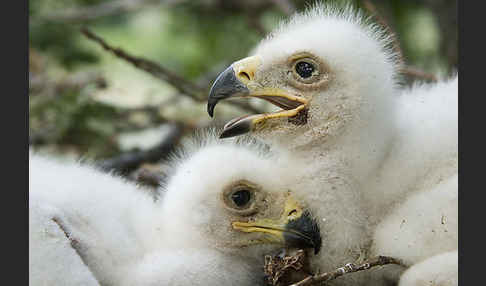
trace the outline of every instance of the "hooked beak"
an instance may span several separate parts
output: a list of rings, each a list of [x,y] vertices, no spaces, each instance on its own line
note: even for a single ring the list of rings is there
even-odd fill
[[[207,111],[211,117],[213,117],[214,109],[216,105],[220,100],[225,99],[230,97],[241,96],[247,96],[250,92],[248,88],[236,78],[234,70],[232,66],[231,66],[218,75],[210,90],[210,95],[208,99]]]
[[[262,219],[250,222],[233,222],[232,225],[233,229],[249,233],[254,232],[258,232],[266,234],[266,238],[260,242],[264,243],[279,243],[283,244],[287,247],[304,248],[313,248],[316,255],[320,250],[322,242],[319,226],[308,211],[303,211],[295,200],[290,196],[286,201],[284,211],[282,217],[278,220]]]
[[[270,88],[262,87],[256,80],[255,76],[261,65],[261,60],[259,56],[253,56],[241,60],[234,63],[218,76],[210,89],[207,108],[208,113],[212,118],[214,114],[214,109],[218,102],[225,99],[239,97],[254,97],[263,99],[283,109],[278,112],[243,116],[232,120],[226,124],[220,138],[232,137],[252,131],[258,126],[267,120],[273,118],[291,118],[296,116],[307,107],[308,101],[304,98],[299,96],[293,95],[286,91],[278,88]],[[292,120],[293,123],[298,124],[298,120]]]

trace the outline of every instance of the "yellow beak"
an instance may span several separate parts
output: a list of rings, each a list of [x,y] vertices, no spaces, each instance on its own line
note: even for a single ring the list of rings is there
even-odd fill
[[[307,248],[313,248],[316,254],[319,252],[322,241],[319,228],[316,222],[312,217],[309,212],[303,211],[298,202],[289,195],[286,200],[282,216],[279,220],[262,219],[250,222],[233,222],[232,225],[233,229],[240,231],[249,233],[254,232],[259,232],[267,234],[262,242],[267,243],[281,243],[288,247]]]

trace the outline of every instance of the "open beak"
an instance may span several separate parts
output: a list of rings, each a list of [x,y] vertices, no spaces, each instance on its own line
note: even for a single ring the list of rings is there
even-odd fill
[[[319,226],[308,211],[303,211],[298,204],[292,197],[288,197],[285,203],[284,211],[282,217],[278,220],[262,219],[250,222],[233,222],[232,225],[233,229],[248,233],[255,232],[265,233],[265,239],[260,242],[265,243],[279,243],[283,244],[287,247],[302,248],[313,248],[316,255],[320,250],[322,242]]]
[[[220,138],[231,137],[243,134],[252,131],[260,124],[271,118],[291,118],[297,116],[299,112],[305,109],[308,102],[305,98],[291,94],[284,90],[276,88],[266,88],[257,83],[254,76],[261,65],[261,59],[257,56],[253,56],[241,60],[234,63],[220,74],[216,79],[211,88],[209,95],[207,109],[208,113],[212,117],[214,113],[214,109],[218,102],[223,99],[239,97],[254,97],[263,99],[281,108],[281,111],[270,113],[251,115],[246,115],[232,120],[226,124]]]

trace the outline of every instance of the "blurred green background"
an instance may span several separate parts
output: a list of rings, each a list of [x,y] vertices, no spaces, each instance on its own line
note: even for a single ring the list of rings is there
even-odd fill
[[[212,119],[206,114],[205,97],[212,81],[221,70],[235,60],[243,57],[280,21],[295,11],[300,11],[315,1],[283,0],[157,0],[29,0],[29,144],[33,150],[77,158],[82,157],[106,163],[107,169],[114,168],[137,179],[141,179],[140,170],[150,173],[151,163],[164,159],[167,152],[190,134],[196,128],[221,124],[230,118],[248,112],[237,107],[222,103],[218,110],[218,121]],[[396,34],[405,63],[413,70],[438,76],[448,75],[457,68],[457,1],[438,0],[410,1],[371,1],[334,1],[352,3],[388,25]],[[79,31],[84,26],[113,46],[131,55],[152,61],[199,86],[196,100],[184,94],[165,81],[161,80],[104,50],[99,44],[90,40]],[[265,109],[269,107],[261,102],[250,102],[254,108]],[[420,78],[409,76],[406,81],[410,83]],[[130,160],[131,166],[122,159]]]

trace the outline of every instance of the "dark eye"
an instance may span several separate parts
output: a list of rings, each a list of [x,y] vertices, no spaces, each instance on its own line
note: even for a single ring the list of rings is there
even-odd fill
[[[258,209],[258,197],[260,201],[264,197],[263,192],[260,191],[260,187],[246,180],[238,180],[225,187],[221,194],[221,198],[225,208],[232,212],[237,214],[241,216],[247,216],[255,213]]]
[[[241,190],[234,192],[231,196],[231,198],[235,204],[236,206],[241,207],[245,206],[250,200],[251,198],[251,192],[248,190]]]
[[[295,66],[295,70],[299,76],[300,76],[303,78],[309,78],[313,73],[315,69],[313,65],[310,63],[303,61],[299,61]]]

